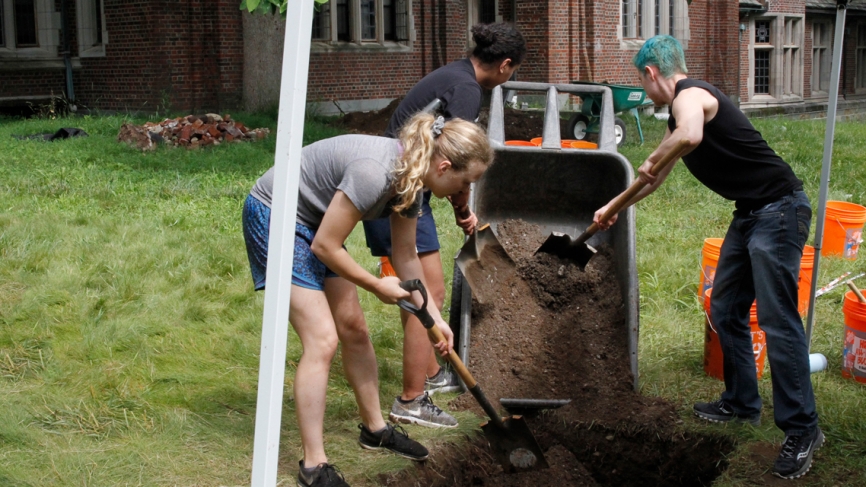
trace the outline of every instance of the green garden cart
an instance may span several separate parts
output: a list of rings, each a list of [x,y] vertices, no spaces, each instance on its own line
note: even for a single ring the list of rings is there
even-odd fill
[[[600,119],[602,98],[598,92],[582,92],[578,90],[577,95],[582,99],[581,110],[570,118],[568,126],[569,132],[574,139],[581,140],[597,137]],[[642,87],[580,81],[574,81],[573,85],[602,86],[610,88],[613,96],[613,113],[631,112],[635,119],[640,138],[641,145],[644,141],[637,108],[647,103],[646,93]],[[617,146],[622,144],[626,137],[626,127],[624,121],[617,116],[614,121],[615,138]]]

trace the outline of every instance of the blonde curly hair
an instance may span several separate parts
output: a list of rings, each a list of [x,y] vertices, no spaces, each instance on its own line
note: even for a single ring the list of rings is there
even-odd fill
[[[403,126],[399,135],[404,151],[395,168],[395,180],[394,184],[399,201],[392,210],[396,212],[403,211],[411,207],[416,198],[417,193],[423,189],[423,179],[434,157],[439,156],[451,162],[453,169],[459,172],[467,170],[473,162],[483,164],[486,168],[493,160],[493,152],[484,130],[476,124],[457,118],[445,122],[439,135],[434,135],[433,127],[436,120],[434,115],[422,112],[415,115]]]

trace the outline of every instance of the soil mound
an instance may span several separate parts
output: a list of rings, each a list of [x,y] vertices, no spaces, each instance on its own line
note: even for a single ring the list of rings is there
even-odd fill
[[[485,247],[478,262],[467,268],[467,281],[476,284],[473,294],[493,297],[480,304],[473,298],[470,358],[467,365],[490,400],[500,410],[499,398],[532,399],[568,399],[572,402],[559,409],[527,415],[527,420],[546,456],[550,469],[506,475],[491,456],[482,436],[466,447],[449,446],[433,453],[428,466],[382,480],[386,485],[487,485],[524,487],[541,485],[602,486],[640,485],[651,486],[707,486],[728,466],[724,456],[735,447],[727,437],[701,436],[683,432],[673,405],[658,398],[645,397],[635,392],[629,364],[628,333],[624,308],[614,271],[615,257],[612,249],[603,247],[583,270],[568,261],[549,254],[532,255],[546,237],[537,225],[513,220],[500,223],[497,229],[502,248],[492,245]],[[469,409],[484,414],[471,395],[464,394],[449,404],[454,409]]]

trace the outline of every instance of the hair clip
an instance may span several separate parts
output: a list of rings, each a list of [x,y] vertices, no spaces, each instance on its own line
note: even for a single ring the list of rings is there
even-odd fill
[[[443,129],[445,125],[445,121],[444,117],[440,115],[435,120],[432,126],[432,131],[434,139],[435,138],[441,135]]]

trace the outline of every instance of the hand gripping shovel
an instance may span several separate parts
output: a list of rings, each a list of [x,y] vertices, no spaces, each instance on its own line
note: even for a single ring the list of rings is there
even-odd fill
[[[447,358],[468,389],[490,418],[489,422],[482,424],[482,429],[497,460],[507,473],[535,470],[549,467],[540,447],[523,418],[519,416],[512,416],[502,419],[492,406],[471,374],[456,353],[452,349]],[[426,289],[420,280],[403,281],[399,286],[408,291],[417,291],[421,293],[423,304],[421,308],[403,299],[397,303],[401,308],[415,315],[426,329],[432,340],[438,343],[445,339],[440,330],[436,327],[433,319],[426,309],[427,301]]]
[[[564,233],[554,231],[535,253],[542,252],[556,255],[560,257],[571,259],[583,270],[597,251],[585,242],[600,229],[594,221],[585,232],[575,239]],[[601,217],[600,221],[607,221],[626,207],[627,204],[646,184],[637,179],[627,190],[621,194]],[[671,162],[676,160],[680,154],[689,144],[688,139],[682,139],[652,167],[651,174],[656,175]]]

